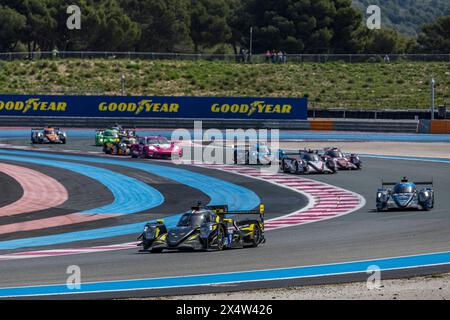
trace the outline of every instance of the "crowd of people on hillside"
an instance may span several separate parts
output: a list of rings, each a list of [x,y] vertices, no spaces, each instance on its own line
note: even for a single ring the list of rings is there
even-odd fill
[[[287,61],[287,53],[284,51],[278,50],[280,51],[272,50],[268,50],[265,54],[265,61],[268,63],[286,63]],[[237,58],[238,61],[242,63],[246,63],[251,62],[251,56],[248,49],[242,48],[241,47],[239,55]]]
[[[286,63],[287,61],[287,53],[281,50],[277,52],[276,50],[267,50],[266,55],[265,53],[266,62],[270,63]]]

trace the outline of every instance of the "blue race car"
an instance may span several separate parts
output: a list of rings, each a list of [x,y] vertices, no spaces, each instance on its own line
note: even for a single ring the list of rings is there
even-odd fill
[[[407,178],[403,178],[400,183],[382,182],[382,188],[378,189],[376,200],[376,206],[378,211],[387,211],[391,209],[405,210],[408,209],[418,209],[428,211],[434,208],[434,197],[433,182],[410,182]],[[420,185],[426,186],[421,189],[417,188]],[[393,188],[389,188],[389,186],[394,186]]]
[[[273,162],[277,160],[274,154],[266,142],[261,142],[250,145],[246,145],[238,147],[234,147],[234,164],[242,164],[269,165]]]

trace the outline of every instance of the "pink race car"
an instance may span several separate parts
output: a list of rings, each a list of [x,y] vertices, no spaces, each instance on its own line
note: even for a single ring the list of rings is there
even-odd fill
[[[181,157],[183,153],[182,148],[173,142],[169,142],[166,137],[160,136],[149,136],[145,137],[140,137],[138,143],[131,145],[131,154],[132,158],[142,158],[165,159],[171,159],[173,155]]]

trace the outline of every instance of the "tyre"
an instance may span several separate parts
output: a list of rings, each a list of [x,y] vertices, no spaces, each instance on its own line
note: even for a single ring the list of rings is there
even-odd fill
[[[284,160],[282,160],[280,167],[281,165],[281,171],[285,173],[290,173],[290,170],[287,169],[286,165]]]
[[[254,230],[253,238],[250,246],[255,248],[259,245],[260,241],[261,243],[262,231],[259,225],[257,224],[256,223]]]
[[[153,253],[162,253],[163,249],[162,248],[158,248],[156,249],[151,249],[150,252]]]
[[[300,170],[298,162],[296,162],[295,165],[295,172],[296,174],[300,174]]]
[[[225,231],[222,225],[221,224],[218,228],[217,239],[217,249],[218,251],[222,251],[224,248],[225,236]]]

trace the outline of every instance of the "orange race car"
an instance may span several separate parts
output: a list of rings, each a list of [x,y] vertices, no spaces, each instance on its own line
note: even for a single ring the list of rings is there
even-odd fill
[[[66,144],[66,142],[67,136],[65,132],[60,130],[59,128],[47,127],[45,128],[37,128],[31,129],[31,143],[34,144],[43,144],[47,143],[54,144]]]

